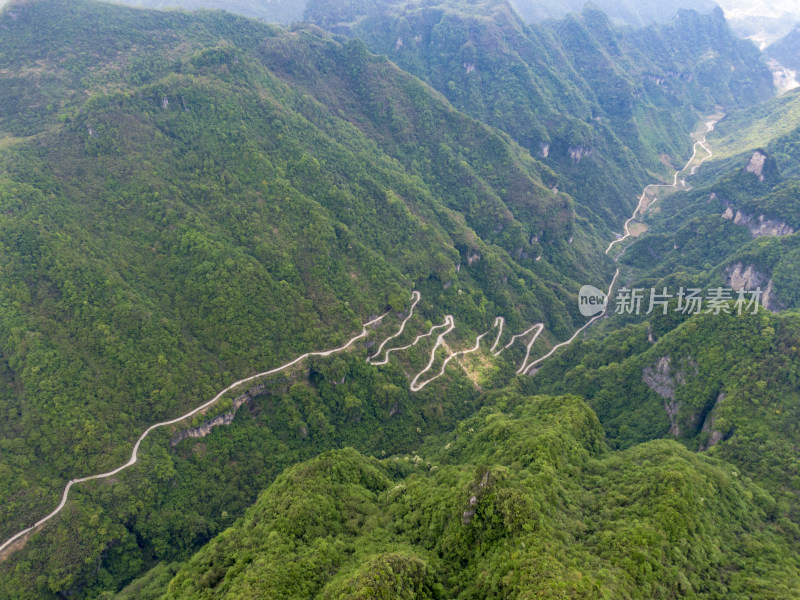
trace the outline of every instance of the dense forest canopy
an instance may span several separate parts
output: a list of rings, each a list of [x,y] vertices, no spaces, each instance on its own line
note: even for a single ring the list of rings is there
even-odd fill
[[[675,18],[644,17],[664,4],[638,5],[636,28],[595,7],[531,26],[506,1],[311,1],[303,8],[306,21],[287,28],[264,23],[300,21],[299,2],[228,2],[212,6],[228,10],[157,11],[168,3],[143,0],[138,8],[92,0],[14,0],[0,11],[0,544],[52,511],[67,482],[125,466],[140,435],[207,402],[232,382],[264,372],[189,418],[154,430],[138,446],[138,463],[71,488],[62,511],[0,554],[0,598],[788,598],[800,595],[800,474],[795,449],[799,403],[800,110],[795,92],[777,98],[766,55],[732,32],[721,10],[677,10]],[[611,310],[577,337],[586,322],[576,301],[579,288],[749,287],[765,290],[765,311],[713,314],[613,314]],[[607,252],[638,205],[632,237]],[[524,376],[532,360],[569,341]]]

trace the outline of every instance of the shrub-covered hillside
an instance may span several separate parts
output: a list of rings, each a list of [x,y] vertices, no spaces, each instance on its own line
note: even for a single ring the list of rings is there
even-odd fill
[[[663,323],[653,342],[682,360],[693,343],[710,359],[678,417],[688,449],[712,439],[733,467],[654,438],[668,436],[659,400],[637,385],[602,378],[647,367],[647,324],[630,325],[613,365],[594,358],[583,372],[569,361],[596,348],[579,344],[555,356],[533,380],[515,380],[520,365],[585,324],[574,297],[583,283],[605,288],[618,266],[603,252],[647,183],[670,174],[691,152],[690,132],[701,114],[752,104],[773,93],[769,73],[752,47],[733,38],[721,16],[684,12],[671,24],[642,30],[617,29],[593,7],[563,21],[529,29],[503,2],[312,2],[308,17],[345,37],[308,23],[286,30],[222,12],[159,12],[88,0],[13,0],[0,11],[0,543],[54,510],[67,481],[125,466],[142,431],[199,407],[235,380],[290,365],[224,396],[214,407],[153,431],[138,447],[138,463],[103,479],[74,485],[62,512],[0,554],[0,599],[127,597],[527,597],[791,597],[797,588],[793,491],[779,481],[792,472],[791,443],[774,444],[780,467],[763,480],[768,492],[737,474],[759,468],[740,459],[753,440],[779,426],[765,416],[745,439],[734,434],[747,405],[709,407],[710,393],[722,384],[746,398],[794,383],[792,319],[728,320],[719,340],[703,319]],[[763,210],[796,228],[784,157],[794,152],[790,141],[766,150],[757,174],[742,163],[714,184],[738,210]],[[623,277],[667,278],[674,272],[655,235],[625,251]],[[758,336],[729,350],[746,371],[716,368],[717,345],[755,329]],[[685,260],[696,279],[720,277],[720,262]],[[695,217],[696,196],[676,195],[675,218]],[[778,296],[793,276],[787,259],[772,273]],[[389,337],[396,351],[384,362],[367,360]],[[707,437],[688,425],[713,412]],[[426,372],[444,374],[426,387],[409,385]],[[739,250],[778,255],[757,240]],[[687,223],[663,223],[663,240]],[[774,378],[752,371],[775,366]],[[742,226],[717,214],[724,227]]]
[[[419,454],[377,461],[349,449],[328,453],[285,471],[259,498],[247,514],[179,569],[164,598],[492,598],[788,598],[799,592],[798,565],[791,538],[774,523],[775,500],[729,464],[690,452],[673,441],[655,441],[621,452],[607,452],[595,413],[576,397],[526,397],[507,389],[491,398],[494,405],[462,423],[454,432],[424,447]]]
[[[731,109],[769,99],[773,94],[772,76],[755,46],[733,35],[719,9],[705,16],[685,9],[667,24],[635,29],[614,27],[603,13],[590,5],[581,13],[542,25],[526,26],[505,0],[421,2],[350,2],[311,0],[305,18],[324,27],[364,40],[370,50],[384,55],[431,84],[458,108],[506,132],[561,176],[559,187],[569,193],[596,218],[615,228],[629,215],[641,189],[656,178],[671,176],[673,166],[683,165],[691,151],[686,141],[699,116],[714,113],[719,104]]]
[[[553,173],[503,134],[459,112],[428,87],[353,41],[336,41],[314,28],[288,32],[222,13],[157,13],[92,2],[45,0],[11,4],[0,15],[0,78],[4,94],[0,112],[0,409],[0,536],[4,539],[53,510],[67,479],[102,472],[126,463],[133,442],[150,424],[183,414],[238,378],[274,368],[304,353],[338,347],[374,315],[392,312],[367,344],[395,329],[415,287],[423,295],[414,326],[423,330],[453,314],[458,326],[449,342],[467,347],[501,315],[515,334],[542,320],[551,336],[565,338],[582,320],[569,298],[585,280],[601,284],[612,275],[592,223],[575,214],[572,198],[553,189]],[[111,481],[76,487],[65,512],[0,567],[0,588],[28,597],[96,593],[98,587],[119,585],[153,562],[184,555],[233,519],[284,465],[346,442],[372,452],[403,449],[467,412],[478,385],[462,375],[458,386],[411,396],[408,376],[394,362],[380,373],[363,363],[367,350],[359,344],[355,358],[311,368],[350,376],[349,396],[330,391],[324,403],[298,372],[269,397],[286,398],[275,433],[250,429],[246,441],[224,443],[207,457],[167,451],[168,430],[142,450],[148,461]],[[513,374],[520,354],[516,349],[482,366],[483,378]],[[423,369],[430,344],[405,357],[407,371]],[[301,68],[317,71],[316,87],[300,88]],[[247,455],[274,456],[267,467]]]

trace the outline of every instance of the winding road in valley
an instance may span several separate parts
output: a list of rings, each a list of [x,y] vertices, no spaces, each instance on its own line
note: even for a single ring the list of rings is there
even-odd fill
[[[570,345],[578,336],[581,333],[597,320],[605,316],[608,306],[608,299],[610,299],[615,284],[621,270],[617,269],[610,285],[606,296],[607,300],[606,308],[600,313],[593,317],[575,332],[572,337],[567,340],[556,345],[546,354],[532,362],[522,372],[528,374],[534,367],[543,362],[561,348]]]
[[[430,359],[424,369],[414,377],[410,386],[412,391],[417,392],[444,374],[446,366],[453,358],[475,352],[479,349],[481,340],[490,332],[488,331],[478,336],[473,347],[457,352],[450,350],[444,339],[455,327],[453,315],[447,315],[444,324],[435,326],[426,334],[417,337],[412,343],[405,346],[388,349],[383,361],[375,361],[388,341],[401,335],[419,300],[419,293],[415,291],[412,295],[413,302],[409,314],[402,323],[399,331],[382,343],[375,356],[367,360],[375,365],[388,363],[389,353],[406,350],[414,346],[423,338],[431,335],[435,329],[446,328],[439,335],[431,351]],[[615,245],[623,242],[632,236],[630,226],[645,208],[655,203],[658,197],[645,206],[649,191],[659,188],[685,189],[685,180],[679,180],[680,175],[690,169],[690,174],[694,175],[701,164],[711,158],[713,154],[706,144],[706,137],[713,129],[720,116],[706,121],[704,130],[692,133],[693,138],[698,136],[695,140],[691,157],[682,169],[675,172],[672,184],[651,184],[645,187],[632,215],[624,224],[625,234],[610,243],[605,252],[609,253]],[[531,348],[544,329],[544,324],[538,323],[522,333],[512,336],[508,343],[498,350],[505,325],[505,319],[501,316],[497,316],[491,328],[497,328],[496,338],[489,351],[494,356],[498,356],[520,339],[534,332],[526,346],[526,354],[516,374],[529,374],[536,367],[552,356],[560,349],[573,343],[578,336],[596,321],[605,316],[609,303],[607,299],[606,308],[599,314],[593,317],[582,326],[567,340],[552,347],[548,353],[529,363]],[[437,375],[420,383],[420,378],[432,368],[436,358],[436,354],[440,347],[445,347],[448,353]],[[610,299],[620,273],[617,268],[605,298]],[[702,148],[707,154],[697,161],[698,148]]]
[[[676,171],[674,175],[674,179],[672,184],[652,184],[645,187],[636,207],[632,215],[624,224],[624,235],[611,242],[606,250],[606,255],[617,244],[621,243],[631,236],[630,225],[637,217],[642,210],[649,190],[660,188],[673,188],[678,189],[678,179],[681,174],[691,167],[690,174],[694,175],[701,164],[713,157],[713,154],[706,144],[706,135],[712,131],[715,125],[721,117],[714,118],[706,122],[706,129],[701,132],[696,132],[692,135],[701,135],[702,139],[696,141],[693,147],[693,154],[681,171]],[[692,165],[697,155],[698,146],[704,149],[707,154],[697,164]],[[647,206],[653,205],[657,199]]]
[[[387,351],[385,360],[381,361],[373,361],[373,358],[380,356],[384,347],[389,341],[398,337],[403,333],[406,325],[411,318],[415,308],[421,298],[421,294],[416,290],[412,292],[412,303],[407,317],[402,322],[400,327],[397,332],[383,341],[380,345],[376,353],[373,357],[368,358],[367,362],[374,365],[380,365],[387,364],[389,359],[389,354],[392,350]],[[426,336],[420,336],[409,346],[403,348],[411,347],[416,344],[420,338]],[[394,351],[399,350],[399,348],[395,348]]]
[[[445,337],[455,329],[455,318],[447,314],[442,324],[432,326],[428,332],[417,336],[410,344],[386,349],[387,344],[402,335],[421,298],[419,291],[413,291],[410,310],[396,332],[382,341],[375,354],[366,359],[371,365],[384,365],[388,363],[391,353],[407,350],[417,345],[422,339],[432,336],[435,331],[442,329],[432,349],[428,363],[410,382],[411,392],[418,392],[445,373],[446,366],[452,359],[478,351],[482,340],[494,327],[498,330],[495,340],[489,351],[494,356],[498,356],[513,345],[516,341],[531,336],[526,345],[526,353],[517,374],[527,374],[561,348],[570,345],[586,328],[605,315],[608,309],[608,301],[605,310],[588,321],[567,340],[554,346],[547,354],[529,363],[531,348],[544,329],[544,324],[536,323],[524,332],[512,336],[508,342],[498,350],[505,325],[504,317],[497,317],[489,330],[478,336],[473,347],[453,353],[447,345]],[[362,324],[362,331],[342,346],[331,350],[306,353],[279,367],[244,378],[229,385],[210,400],[187,413],[173,419],[154,424],[145,430],[134,444],[130,459],[124,464],[108,472],[69,480],[64,488],[60,502],[54,510],[31,526],[19,532],[0,545],[0,561],[25,543],[28,535],[36,531],[58,514],[65,506],[71,489],[75,484],[109,478],[138,463],[138,452],[142,442],[156,429],[176,424],[204,411],[214,405],[227,393],[246,383],[284,371],[310,357],[317,356],[324,357],[345,351],[357,341],[367,336],[370,328],[379,324],[386,317],[387,313]],[[707,133],[711,132],[718,119],[706,121],[706,130],[692,134],[703,136],[695,142],[692,156],[684,168],[676,172],[672,184],[652,184],[645,188],[632,215],[625,223],[623,236],[611,242],[606,250],[606,255],[616,245],[631,237],[630,225],[643,209],[649,190],[657,188],[678,188],[678,177],[692,166],[690,174],[694,174],[699,166],[714,155],[705,143]],[[437,352],[443,346],[448,352],[437,374],[423,381],[422,377],[433,368]],[[618,268],[608,289],[607,299],[610,298],[620,272]],[[694,165],[699,146],[708,154]]]

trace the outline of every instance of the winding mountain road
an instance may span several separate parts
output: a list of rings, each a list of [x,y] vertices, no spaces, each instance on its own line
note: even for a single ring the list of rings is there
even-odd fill
[[[504,351],[512,346],[516,340],[522,338],[535,330],[534,334],[526,346],[526,354],[521,367],[517,370],[517,374],[521,374],[525,372],[531,349],[536,340],[543,330],[544,326],[541,322],[534,325],[527,330],[519,334],[514,335],[506,345],[497,351],[495,349],[499,343],[501,338],[505,321],[504,317],[497,317],[493,326],[499,326],[498,333],[494,345],[489,349],[493,356],[498,356]]]
[[[420,377],[428,371],[432,366],[435,359],[436,351],[439,347],[445,343],[444,338],[448,333],[454,329],[455,325],[454,318],[450,315],[446,315],[446,321],[449,327],[439,335],[432,351],[430,359],[427,365],[412,381],[410,385],[411,391],[416,392],[421,390],[428,384],[442,376],[449,361],[458,356],[465,355],[477,351],[479,348],[481,339],[489,333],[487,331],[477,337],[475,346],[469,349],[457,352],[450,352],[443,362],[438,374],[422,383],[418,383]]]
[[[578,336],[582,332],[589,327],[592,323],[606,315],[608,307],[608,303],[605,309],[600,313],[588,321],[580,328],[569,339],[554,346],[548,353],[532,362],[523,372],[526,374],[537,365],[553,355],[558,350],[563,347],[571,344]],[[617,269],[610,285],[606,298],[610,299],[612,291],[621,270]]]
[[[368,358],[367,362],[374,365],[380,365],[387,364],[389,359],[389,353],[391,350],[387,352],[385,359],[386,360],[375,362],[374,359],[381,355],[383,348],[389,341],[398,337],[403,333],[406,325],[413,315],[414,310],[421,298],[421,293],[416,290],[412,292],[412,303],[407,317],[402,322],[400,327],[397,332],[383,341],[374,355]],[[418,338],[415,342],[411,344],[412,346],[420,339]]]
[[[702,135],[702,139],[696,141],[693,147],[693,154],[684,167],[680,170],[675,172],[674,179],[672,184],[652,184],[645,187],[636,207],[632,215],[624,224],[624,235],[617,239],[611,242],[606,250],[606,255],[617,244],[622,242],[631,236],[630,225],[636,218],[642,209],[644,202],[647,198],[648,190],[658,188],[678,188],[678,179],[679,175],[687,170],[694,161],[696,157],[698,147],[702,147],[708,154],[704,157],[696,164],[691,167],[690,174],[694,175],[701,164],[714,156],[706,144],[706,135],[712,131],[716,123],[720,119],[713,119],[706,122],[706,129],[701,132],[695,132],[695,134]]]
[[[454,353],[448,348],[444,339],[455,327],[453,315],[447,315],[444,324],[432,327],[428,333],[417,337],[411,344],[386,350],[386,357],[381,361],[374,360],[382,351],[387,342],[400,336],[412,316],[414,308],[421,298],[416,290],[412,295],[413,302],[409,313],[397,333],[384,340],[375,355],[367,360],[374,365],[387,364],[391,352],[406,350],[414,346],[424,337],[430,336],[435,329],[446,328],[439,335],[431,352],[430,358],[424,369],[414,377],[409,388],[416,392],[443,375],[447,365],[453,358],[477,351],[484,336],[488,335],[488,331],[478,336],[474,347]],[[535,331],[527,344],[525,357],[516,374],[528,374],[537,366],[555,354],[559,349],[569,345],[594,322],[606,315],[608,308],[608,301],[605,310],[588,321],[582,326],[567,340],[552,347],[548,353],[529,363],[531,348],[544,329],[544,324],[538,323],[521,333],[513,336],[506,345],[498,350],[505,325],[505,319],[501,316],[496,317],[492,327],[498,330],[495,340],[489,351],[494,356],[498,356],[520,339]],[[610,243],[605,252],[609,253],[613,247],[631,237],[630,225],[642,211],[649,191],[658,188],[679,188],[679,175],[691,167],[690,174],[694,175],[701,164],[712,157],[713,153],[706,144],[706,135],[712,130],[719,118],[713,118],[705,122],[705,130],[694,132],[692,136],[702,136],[694,143],[692,155],[683,168],[675,172],[672,184],[651,184],[645,187],[632,215],[624,224],[624,235]],[[450,352],[444,360],[438,374],[420,383],[420,378],[432,368],[436,358],[436,353],[442,345]],[[609,300],[620,273],[617,268],[606,296]],[[700,161],[695,164],[699,146],[707,153]],[[681,179],[681,187],[685,187],[685,182]],[[656,202],[656,198],[649,206]]]
[[[345,345],[331,350],[306,353],[285,364],[278,367],[237,381],[225,388],[210,400],[187,413],[178,417],[152,425],[143,432],[134,445],[130,459],[124,464],[111,471],[104,473],[70,480],[65,486],[60,503],[52,512],[31,526],[19,532],[0,545],[0,558],[2,558],[5,550],[10,547],[19,539],[42,526],[60,512],[66,504],[70,489],[76,484],[94,480],[109,478],[130,467],[138,462],[138,451],[142,442],[150,433],[156,429],[178,423],[197,414],[211,407],[230,391],[253,380],[278,373],[287,369],[312,356],[320,356],[325,357],[345,350],[358,340],[367,336],[368,328],[381,322],[388,312],[362,325],[362,332],[350,339]]]
[[[381,322],[388,313],[369,321],[362,326],[362,331],[342,346],[331,350],[306,353],[281,366],[234,382],[208,401],[189,412],[173,419],[154,424],[145,430],[134,444],[130,459],[124,464],[113,470],[100,474],[69,480],[64,488],[60,503],[52,512],[29,527],[19,532],[0,545],[0,561],[13,551],[15,542],[24,541],[25,536],[37,530],[54,517],[64,508],[73,485],[89,481],[109,478],[138,463],[138,451],[141,444],[151,432],[159,428],[179,423],[211,407],[227,393],[248,382],[281,372],[312,356],[326,357],[344,351],[357,341],[367,336],[369,328]],[[409,349],[439,329],[445,328],[437,337],[427,365],[410,382],[410,391],[417,392],[444,374],[447,364],[454,358],[478,351],[482,340],[490,331],[479,334],[473,347],[457,352],[449,351],[437,374],[420,383],[420,378],[432,368],[439,348],[446,345],[444,338],[456,327],[453,315],[446,315],[444,323],[432,327],[427,333],[417,336],[413,342],[404,346],[386,349],[384,359],[378,360],[388,342],[401,336],[421,298],[420,293],[415,290],[412,294],[412,303],[408,315],[402,322],[397,332],[383,340],[376,353],[366,360],[373,365],[384,365],[388,363],[390,353]],[[544,329],[544,324],[538,323],[521,333],[513,336],[507,344],[498,350],[505,323],[504,317],[496,317],[492,327],[499,330],[489,353],[497,356],[510,347],[518,340],[533,332],[526,346],[526,355],[517,373],[526,374],[561,348],[570,344],[591,324],[605,315],[608,309],[608,303],[606,309],[591,319],[575,332],[571,338],[555,346],[546,354],[528,364],[531,348]],[[625,235],[611,242],[606,250],[606,254],[617,244],[622,242],[631,236],[630,225],[641,211],[648,192],[651,188],[668,187],[678,188],[678,176],[692,165],[696,157],[698,147],[702,147],[708,154],[699,163],[693,166],[690,173],[694,174],[700,165],[714,155],[706,144],[706,134],[713,130],[716,120],[707,121],[705,131],[694,133],[703,137],[694,144],[692,156],[684,168],[675,173],[673,184],[651,184],[645,188],[633,214],[624,224]],[[609,299],[620,272],[618,268],[610,284],[607,296]]]

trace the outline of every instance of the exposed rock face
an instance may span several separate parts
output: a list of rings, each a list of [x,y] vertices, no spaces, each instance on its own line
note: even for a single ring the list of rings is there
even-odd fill
[[[462,524],[467,525],[471,522],[471,519],[474,515],[476,511],[474,507],[476,506],[478,501],[476,496],[472,496],[469,501],[470,508],[464,511],[462,517]]]
[[[715,410],[720,401],[724,400],[725,396],[721,391],[715,402],[714,406],[706,418],[702,427],[702,432],[707,432],[711,434],[706,443],[701,445],[699,451],[706,451],[717,444],[723,439],[724,435],[723,433],[714,429],[716,422],[716,414]]]
[[[779,237],[789,235],[794,233],[794,229],[788,225],[780,221],[765,218],[763,214],[756,217],[738,211],[734,214],[732,208],[728,207],[722,217],[729,220],[732,218],[735,224],[740,225],[747,226],[751,233],[755,237],[766,236]]]
[[[757,216],[747,214],[728,205],[726,209],[721,216],[726,220],[731,220],[738,225],[747,226],[753,237],[768,236],[779,237],[789,235],[794,233],[794,229],[790,226],[783,222],[775,219],[768,219],[762,214]],[[765,155],[756,152],[747,167],[747,171],[755,173],[763,181],[763,167]],[[712,193],[708,201],[716,199],[716,194]],[[761,157],[760,160],[755,157]]]
[[[797,80],[798,72],[782,65],[776,59],[768,59],[767,64],[773,75],[773,82],[780,95],[799,86],[800,84]]]
[[[236,413],[241,406],[257,396],[265,393],[266,389],[266,384],[260,384],[243,394],[233,400],[233,405],[231,410],[207,421],[196,427],[181,431],[170,440],[170,445],[174,447],[182,441],[188,438],[202,438],[208,435],[214,427],[225,425],[232,423]]]
[[[173,447],[181,441],[188,438],[201,438],[207,436],[214,427],[222,425],[229,425],[233,420],[235,416],[235,411],[230,411],[215,418],[205,422],[200,426],[183,431],[170,442]]]
[[[539,146],[540,150],[540,154],[543,158],[547,158],[549,154],[550,146],[549,144],[542,143],[541,142]]]
[[[685,376],[682,372],[678,372],[672,375],[671,370],[671,360],[669,356],[664,356],[654,366],[644,368],[643,373],[643,381],[655,392],[661,396],[664,402],[664,408],[669,418],[671,424],[670,429],[670,434],[676,437],[680,436],[680,429],[677,422],[677,418],[680,407],[680,403],[675,400],[675,389],[676,383],[683,385],[685,382]]]
[[[484,488],[488,485],[490,473],[485,471],[478,486],[477,493],[470,497],[468,507],[462,514],[462,525],[469,525],[476,512],[480,497],[483,493]]]
[[[773,294],[773,284],[772,279],[756,270],[752,265],[745,266],[741,263],[737,263],[729,266],[726,272],[726,280],[731,288],[735,291],[741,290],[750,291],[754,291],[758,288],[762,289],[761,302],[762,306],[773,312],[777,312],[781,309]]]
[[[752,173],[762,182],[764,181],[763,169],[767,156],[763,152],[756,150],[750,160],[745,170]]]
[[[578,162],[584,157],[592,155],[592,149],[584,147],[569,147],[568,152],[570,156],[573,161]]]

